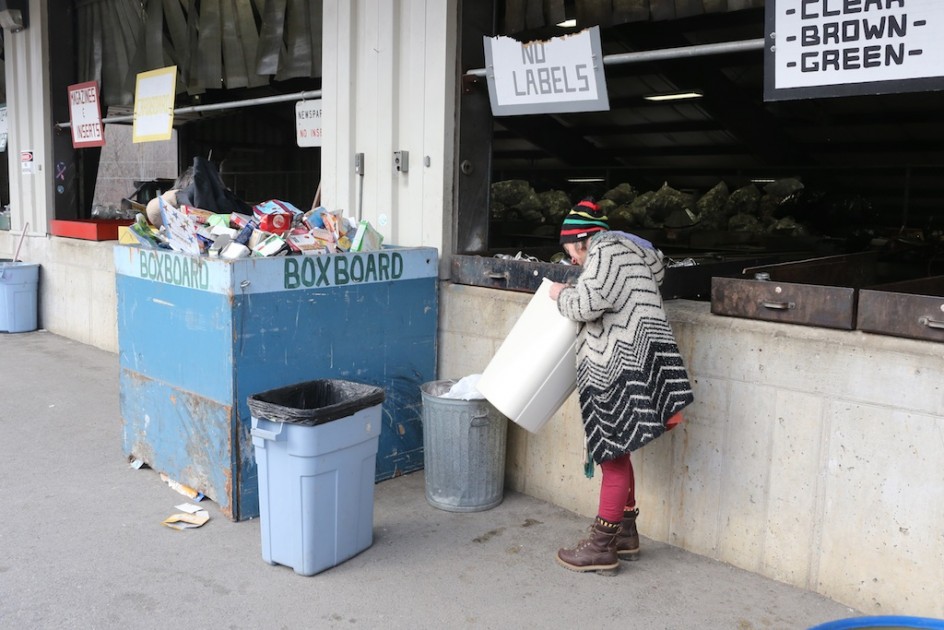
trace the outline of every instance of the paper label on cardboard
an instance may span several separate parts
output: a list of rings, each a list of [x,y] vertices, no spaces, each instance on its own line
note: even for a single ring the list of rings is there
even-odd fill
[[[185,207],[177,208],[159,198],[160,207],[170,246],[176,251],[194,255],[200,255],[201,249],[197,234],[198,225],[193,215],[187,212]]]

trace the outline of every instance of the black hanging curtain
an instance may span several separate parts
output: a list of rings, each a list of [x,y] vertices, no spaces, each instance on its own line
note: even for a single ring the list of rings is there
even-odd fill
[[[538,29],[558,24],[568,17],[568,4],[573,7],[571,17],[576,18],[578,29],[596,25],[605,27],[632,22],[669,20],[711,13],[722,13],[764,6],[764,0],[574,0],[570,3],[563,0],[505,0],[502,34],[511,35],[527,30]]]
[[[321,45],[322,0],[81,0],[77,3],[78,81],[99,81],[103,105],[132,105],[134,97],[136,74],[176,64],[178,71],[177,93],[198,94],[210,89],[228,89],[264,86],[271,81],[298,78],[317,78],[321,76]]]
[[[4,31],[0,28],[0,102],[6,102],[5,64],[5,49],[3,37]]]

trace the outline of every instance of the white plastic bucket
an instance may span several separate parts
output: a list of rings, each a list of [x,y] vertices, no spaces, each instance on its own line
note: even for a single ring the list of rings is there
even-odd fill
[[[39,264],[5,260],[0,260],[0,332],[26,332],[36,330],[37,326],[37,289],[39,273]]]
[[[578,324],[562,316],[549,296],[551,281],[545,278],[520,317],[485,369],[477,386],[479,391],[504,415],[530,432],[537,433],[555,413],[576,387],[575,347]]]

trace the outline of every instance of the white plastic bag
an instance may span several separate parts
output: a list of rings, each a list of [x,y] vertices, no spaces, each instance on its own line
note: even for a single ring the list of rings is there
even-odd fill
[[[482,374],[474,374],[465,377],[459,380],[445,393],[440,397],[445,398],[468,400],[473,400],[484,399],[484,396],[478,391],[477,386],[478,382]]]

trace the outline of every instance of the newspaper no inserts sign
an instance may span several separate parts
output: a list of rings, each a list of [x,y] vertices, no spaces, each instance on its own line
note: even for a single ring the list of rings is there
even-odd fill
[[[296,131],[297,145],[300,147],[320,147],[322,144],[322,99],[315,99],[317,100],[301,101],[296,103]]]

